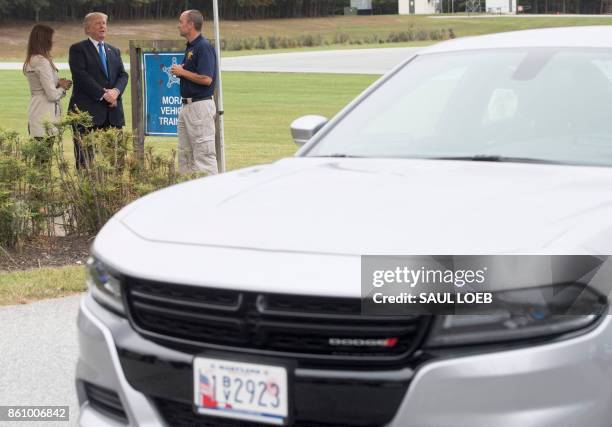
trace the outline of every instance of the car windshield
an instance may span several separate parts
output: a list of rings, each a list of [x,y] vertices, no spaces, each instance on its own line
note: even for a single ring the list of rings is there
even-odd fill
[[[533,48],[529,49],[505,49],[428,54],[416,57],[362,101],[325,134],[305,155],[314,156],[440,158],[500,161],[536,161],[573,164],[591,164],[612,166],[612,49],[569,49]]]

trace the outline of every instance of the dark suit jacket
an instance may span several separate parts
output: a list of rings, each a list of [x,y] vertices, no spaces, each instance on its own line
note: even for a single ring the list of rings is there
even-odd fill
[[[98,51],[92,42],[88,38],[71,46],[69,50],[69,64],[73,81],[73,90],[69,105],[70,110],[77,108],[82,111],[87,111],[93,118],[94,126],[102,126],[107,120],[110,125],[120,127],[125,124],[121,95],[115,108],[111,108],[105,100],[99,100],[103,97],[105,88],[109,89],[116,88],[123,94],[128,82],[128,75],[125,70],[122,62],[119,49],[104,43],[109,74],[109,78],[106,77]]]

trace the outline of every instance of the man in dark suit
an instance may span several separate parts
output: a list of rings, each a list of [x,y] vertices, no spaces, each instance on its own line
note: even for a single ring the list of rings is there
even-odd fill
[[[74,150],[77,169],[84,167],[93,160],[93,150],[81,147],[79,135],[88,131],[112,127],[119,128],[124,127],[125,121],[121,97],[128,83],[128,75],[124,68],[119,49],[109,45],[104,42],[107,32],[107,15],[99,12],[94,12],[86,15],[83,22],[85,33],[89,36],[86,40],[73,44],[69,50],[69,64],[73,81],[73,90],[68,109],[73,110],[87,111],[93,118],[93,127],[87,129],[80,127],[74,128]]]

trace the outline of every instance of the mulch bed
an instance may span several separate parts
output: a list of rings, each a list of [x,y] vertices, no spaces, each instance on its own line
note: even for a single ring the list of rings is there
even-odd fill
[[[10,271],[25,270],[34,268],[55,267],[84,264],[88,256],[93,237],[81,236],[67,236],[65,237],[41,237],[29,240],[22,243],[21,247],[4,251],[0,249],[0,270],[5,272]]]

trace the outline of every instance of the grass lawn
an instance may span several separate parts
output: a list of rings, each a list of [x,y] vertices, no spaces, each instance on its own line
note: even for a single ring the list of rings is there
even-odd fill
[[[331,117],[377,78],[377,76],[276,73],[249,73],[227,72],[223,74],[226,160],[228,170],[273,161],[293,154],[297,148],[290,137],[289,126],[294,119],[305,114],[320,114]],[[5,89],[0,92],[0,126],[6,129],[13,129],[27,135],[27,112],[29,97],[27,82],[20,71],[0,71],[0,80]],[[177,145],[177,138],[147,137],[146,144],[154,147],[157,152],[168,153]],[[128,129],[131,129],[131,104],[129,88],[125,93],[124,104]],[[67,143],[67,150],[71,152],[72,148]],[[67,98],[63,102],[66,112]],[[61,74],[69,77],[68,71]]]
[[[0,274],[0,306],[6,305],[23,304],[37,300],[60,297],[69,295],[84,291],[86,287],[85,282],[85,274],[83,266],[69,266],[58,268],[48,268],[7,273]]]
[[[378,15],[376,16],[343,16],[319,18],[241,21],[221,21],[221,37],[229,40],[250,37],[284,36],[293,37],[310,34],[316,36],[321,35],[326,42],[332,42],[335,35],[345,33],[353,39],[357,39],[376,34],[385,38],[389,33],[404,31],[410,28],[427,30],[446,29],[452,28],[457,37],[531,28],[583,25],[612,25],[612,17],[543,16],[539,17],[495,17],[491,18],[449,17],[439,16],[435,18],[426,16],[390,15]],[[110,22],[108,42],[120,48],[125,54],[130,39],[179,39],[176,26],[178,20],[151,20],[130,22],[126,21]],[[0,61],[23,61],[31,22],[3,24],[0,33]],[[50,23],[56,30],[54,55],[59,60],[65,60],[69,45],[85,37],[80,23]],[[204,33],[212,39],[212,29],[209,20],[205,24]],[[226,53],[229,54],[244,54],[244,51]]]

